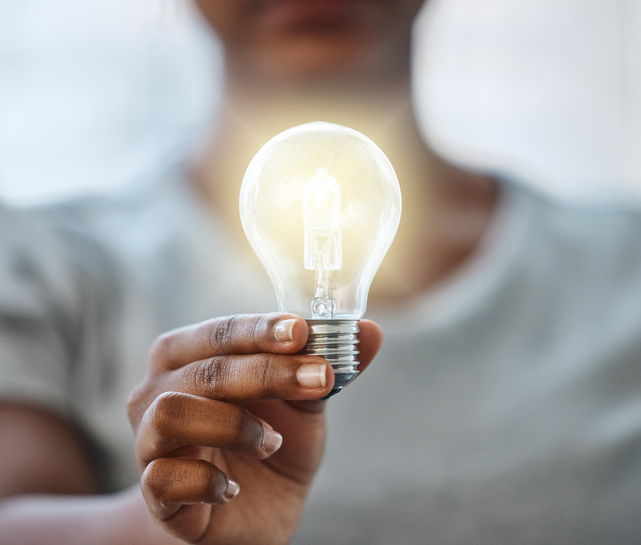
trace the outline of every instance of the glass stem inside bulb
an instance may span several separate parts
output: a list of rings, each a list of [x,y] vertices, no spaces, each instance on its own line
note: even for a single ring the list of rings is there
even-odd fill
[[[333,284],[331,271],[326,269],[318,269],[316,272],[316,283],[314,297],[311,307],[312,319],[333,319],[335,313],[336,305],[333,299]]]

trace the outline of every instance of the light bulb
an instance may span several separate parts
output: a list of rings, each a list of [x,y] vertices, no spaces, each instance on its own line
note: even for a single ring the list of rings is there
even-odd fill
[[[297,314],[306,319],[309,326],[309,340],[303,352],[325,357],[335,370],[335,384],[330,395],[336,394],[358,375],[357,344],[358,322],[365,312],[370,285],[397,231],[401,213],[401,196],[399,184],[391,163],[376,144],[357,131],[333,123],[315,122],[291,128],[274,137],[261,148],[248,166],[240,191],[240,216],[245,233],[254,251],[266,270],[275,288],[280,311]]]

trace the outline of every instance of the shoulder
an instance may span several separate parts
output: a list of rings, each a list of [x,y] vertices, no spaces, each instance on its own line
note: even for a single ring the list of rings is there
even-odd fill
[[[183,176],[176,168],[146,176],[117,189],[94,195],[88,195],[24,207],[12,211],[14,217],[19,217],[22,223],[31,225],[33,230],[46,233],[49,238],[56,239],[69,258],[81,267],[91,267],[93,262],[105,260],[127,267],[129,262],[136,260],[136,256],[148,255],[151,250],[157,252],[160,247],[166,244],[161,240],[176,236],[180,226],[188,224],[193,216],[194,198],[188,189]]]
[[[568,237],[588,242],[595,245],[614,239],[624,242],[632,242],[636,239],[641,231],[641,201],[602,203],[580,202],[571,202],[552,197],[533,190],[524,190],[529,193],[542,223],[539,226],[545,231],[558,236]]]
[[[127,279],[134,270],[152,269],[150,259],[159,260],[171,237],[179,237],[178,226],[188,223],[189,217],[190,198],[181,178],[173,173],[147,179],[120,190],[93,196],[86,196],[26,206],[13,206],[0,202],[0,292],[9,298],[26,301],[26,293],[16,294],[26,290],[41,294],[44,290],[69,301],[80,292],[99,292]]]
[[[536,255],[554,257],[559,266],[576,275],[608,276],[614,278],[632,277],[641,284],[641,203],[614,204],[569,203],[529,190],[525,190],[532,204],[532,216],[529,226],[532,246],[531,251]]]
[[[43,304],[43,300],[51,297],[42,297],[46,293],[56,294],[57,300],[72,302],[75,298],[71,261],[62,240],[43,225],[34,220],[28,209],[15,208],[0,202],[0,307],[4,313],[9,312],[27,311]]]
[[[564,202],[529,189],[517,188],[527,219],[522,222],[524,233],[519,239],[509,278],[509,293],[514,294],[510,304],[522,307],[524,313],[550,320],[550,327],[566,327],[578,334],[589,332],[597,337],[607,337],[609,331],[618,338],[623,329],[635,337],[641,326],[641,210],[633,203],[628,205],[620,204],[596,205]]]

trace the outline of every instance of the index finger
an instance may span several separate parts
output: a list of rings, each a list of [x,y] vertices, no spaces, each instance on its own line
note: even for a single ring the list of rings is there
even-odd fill
[[[164,370],[173,370],[184,366],[192,362],[217,356],[265,353],[295,354],[303,348],[307,340],[308,329],[305,320],[295,315],[279,313],[270,314],[236,315],[220,317],[172,330],[158,337],[151,348],[151,363]]]

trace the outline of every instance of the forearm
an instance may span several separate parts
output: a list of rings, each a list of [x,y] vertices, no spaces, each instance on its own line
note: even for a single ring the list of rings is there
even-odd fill
[[[80,496],[34,495],[15,496],[2,500],[0,504],[0,533],[3,545],[40,545],[44,543],[55,545],[100,545],[104,544],[135,545],[166,545],[184,543],[169,537],[154,524],[137,488],[113,495]]]

